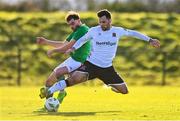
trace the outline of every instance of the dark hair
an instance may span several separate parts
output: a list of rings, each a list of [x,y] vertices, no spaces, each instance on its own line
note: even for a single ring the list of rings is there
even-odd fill
[[[104,9],[99,11],[98,10],[97,15],[99,18],[103,16],[106,16],[106,18],[111,19],[111,13],[106,9]]]
[[[78,13],[73,11],[69,11],[65,18],[65,19],[68,23],[71,19],[77,20],[81,18],[80,17]]]

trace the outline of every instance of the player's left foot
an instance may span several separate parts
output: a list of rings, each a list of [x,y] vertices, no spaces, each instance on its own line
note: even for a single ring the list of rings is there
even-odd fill
[[[67,94],[67,92],[66,91],[62,91],[61,93],[60,91],[57,97],[58,101],[59,99],[60,105],[62,103]]]
[[[41,99],[45,98],[46,96],[46,89],[47,88],[43,87],[41,88],[40,89],[40,94],[39,95]]]

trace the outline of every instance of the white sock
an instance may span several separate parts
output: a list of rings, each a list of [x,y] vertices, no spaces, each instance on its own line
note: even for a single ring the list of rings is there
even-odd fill
[[[60,80],[62,81],[57,82],[47,90],[51,92],[51,94],[55,92],[60,90],[64,90],[67,86],[65,80]]]

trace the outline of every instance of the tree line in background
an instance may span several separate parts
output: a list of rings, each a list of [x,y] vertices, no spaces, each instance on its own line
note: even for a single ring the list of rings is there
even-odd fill
[[[11,4],[4,2],[1,0],[0,1],[0,10],[7,11],[17,11],[21,12],[34,11],[57,11],[61,10],[65,11],[69,10],[88,11],[96,11],[100,9],[105,8],[109,9],[110,11],[121,12],[173,12],[180,13],[180,0],[116,0],[112,1],[108,0],[22,0],[20,1],[16,4]]]
[[[35,40],[37,36],[42,36],[49,39],[56,40],[63,40],[71,31],[64,20],[65,12],[41,13],[34,13],[0,12],[0,58],[0,85],[4,82],[10,84],[14,84],[16,79],[22,81],[17,81],[18,85],[22,84],[42,84],[45,79],[52,69],[61,62],[67,58],[67,55],[58,54],[53,56],[53,58],[48,58],[46,53],[49,47],[37,45]],[[113,62],[118,72],[126,79],[129,84],[140,84],[138,83],[147,84],[160,84],[162,77],[162,70],[163,72],[163,79],[167,79],[167,84],[180,84],[178,81],[180,78],[179,74],[180,72],[180,42],[179,38],[180,32],[180,15],[175,13],[168,14],[166,13],[113,13],[113,25],[120,26],[131,29],[137,30],[141,32],[150,36],[150,37],[159,39],[161,42],[161,49],[152,49],[148,43],[138,40],[134,38],[124,38],[119,42],[119,46],[116,59]],[[82,22],[86,24],[91,27],[97,25],[97,18],[95,12],[80,12]]]

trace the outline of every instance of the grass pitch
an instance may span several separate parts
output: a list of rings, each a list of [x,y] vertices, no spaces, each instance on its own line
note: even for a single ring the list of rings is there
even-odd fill
[[[126,95],[118,94],[113,92],[108,88],[102,86],[94,87],[75,86],[67,89],[68,94],[64,101],[60,106],[59,111],[55,113],[50,113],[38,111],[39,108],[43,107],[44,100],[41,100],[38,96],[40,87],[0,87],[0,119],[3,120],[49,120],[133,120],[180,120],[180,87],[172,87],[148,86],[142,87],[129,86],[130,93]]]

